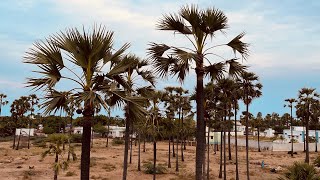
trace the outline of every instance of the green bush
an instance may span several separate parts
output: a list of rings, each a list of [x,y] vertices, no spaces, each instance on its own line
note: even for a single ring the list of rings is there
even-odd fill
[[[112,145],[120,145],[124,144],[124,140],[123,140],[119,138],[114,138],[112,141]]]
[[[33,141],[33,145],[37,146],[38,147],[48,147],[46,146],[47,138],[45,137],[36,137]]]
[[[154,170],[153,163],[151,162],[149,162],[145,164],[142,166],[146,169],[143,171],[147,174],[153,174],[154,172]],[[164,174],[167,170],[167,168],[161,164],[157,164],[159,165],[156,165],[155,171],[157,171],[154,173],[158,174]]]
[[[280,177],[277,179],[282,180],[320,180],[320,176],[317,175],[315,167],[312,165],[306,164],[308,163],[295,162],[293,165],[288,167],[286,172],[285,172],[283,177]]]
[[[314,161],[314,165],[317,167],[320,167],[320,156],[318,156]]]
[[[47,134],[51,134],[55,133],[55,130],[53,128],[46,126],[43,128],[43,133]]]
[[[70,139],[71,143],[81,143],[82,141],[82,134],[71,134]]]

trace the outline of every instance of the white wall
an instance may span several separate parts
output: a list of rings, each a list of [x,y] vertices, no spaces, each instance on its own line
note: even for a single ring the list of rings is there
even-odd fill
[[[16,131],[15,135],[16,133],[16,135],[20,135],[20,131],[21,133],[21,135],[24,136],[28,136],[29,134],[29,129],[27,128],[17,128]],[[34,136],[34,130],[36,129],[32,128],[30,130],[30,136]]]

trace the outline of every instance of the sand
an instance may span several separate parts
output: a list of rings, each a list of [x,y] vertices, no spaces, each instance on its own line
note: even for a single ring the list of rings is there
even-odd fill
[[[0,142],[0,179],[7,180],[25,179],[46,180],[53,179],[52,163],[54,162],[54,157],[49,155],[41,162],[41,154],[45,149],[33,146],[29,149],[14,150],[10,149],[11,142]],[[113,146],[105,147],[106,139],[94,139],[94,145],[91,152],[92,166],[90,170],[90,179],[113,180],[117,180],[122,178],[122,169],[124,145]],[[284,169],[295,161],[303,161],[305,156],[302,152],[292,158],[285,152],[272,152],[268,151],[258,152],[251,148],[249,157],[250,159],[250,176],[252,180],[271,179],[276,179],[280,176],[281,172],[275,173],[270,172],[270,168],[275,168],[279,166]],[[195,146],[186,146],[187,150],[184,151],[185,161],[182,162],[180,156],[181,153],[179,149],[179,172],[175,171],[176,158],[171,157],[171,162],[172,168],[168,168],[165,174],[157,175],[157,179],[167,179],[171,180],[186,179],[194,179],[195,163]],[[133,146],[132,164],[128,165],[128,180],[145,180],[152,179],[152,175],[147,174],[143,172],[144,169],[143,164],[153,161],[153,143],[146,143],[146,152],[142,152],[142,144],[141,147],[141,158],[142,172],[137,171],[138,146]],[[63,180],[80,179],[80,160],[69,163],[69,170],[61,171],[57,179]],[[157,163],[167,166],[168,154],[168,142],[158,142],[157,147]],[[219,151],[215,155],[213,150],[210,150],[210,175],[211,179],[218,179],[219,165]],[[239,147],[239,168],[240,179],[246,179],[245,148]],[[227,161],[227,179],[235,179],[235,156],[233,148],[232,159]],[[311,151],[310,158],[310,162],[313,162],[317,154]],[[76,148],[76,154],[80,157],[80,144]],[[262,159],[267,166],[263,169],[261,166]]]

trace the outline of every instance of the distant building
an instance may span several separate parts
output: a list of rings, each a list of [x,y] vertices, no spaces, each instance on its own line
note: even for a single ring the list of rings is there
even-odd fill
[[[220,144],[221,140],[220,142],[221,138],[221,132],[214,132],[214,129],[210,129],[209,136],[209,144]],[[208,139],[207,141],[208,137],[208,132],[209,128],[207,126],[206,129],[206,142],[208,145]]]
[[[268,138],[274,137],[275,130],[271,129],[273,128],[269,128],[265,130],[261,132],[261,130],[259,136],[262,137],[270,137]],[[253,136],[258,136],[258,133],[257,128],[254,128],[253,131]]]
[[[245,126],[241,124],[241,122],[240,121],[236,121],[237,131],[237,135],[244,135],[245,130]],[[233,125],[233,127],[230,133],[232,136],[235,136],[235,125]]]
[[[292,135],[293,139],[294,139],[299,143],[303,143],[305,139],[306,133],[305,128],[301,126],[292,126]],[[291,140],[291,126],[290,129],[284,129],[283,132],[283,136],[285,140],[285,142],[290,142]],[[317,140],[318,143],[319,141],[319,131],[311,130],[309,130],[309,137],[313,138],[313,139]]]
[[[27,128],[17,128],[16,131],[15,135],[16,135],[19,136],[17,135],[25,136],[29,136],[29,129]],[[34,136],[35,129],[33,128],[31,128],[30,131],[30,136]]]
[[[73,133],[76,134],[83,134],[83,127],[77,126],[79,127],[73,127]],[[92,131],[92,128],[91,129]]]
[[[113,126],[109,126],[110,130],[109,128],[109,137],[116,138],[120,138],[124,137],[125,133],[125,127]]]

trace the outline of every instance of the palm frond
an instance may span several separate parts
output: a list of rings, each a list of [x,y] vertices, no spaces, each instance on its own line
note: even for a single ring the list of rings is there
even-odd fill
[[[192,32],[188,26],[186,26],[182,18],[175,14],[168,14],[170,15],[165,15],[164,14],[163,19],[161,19],[157,25],[157,29],[160,30],[170,30],[180,32],[182,34],[192,34]]]
[[[231,40],[227,45],[232,48],[235,54],[236,54],[236,52],[240,53],[243,58],[245,59],[249,56],[249,52],[248,48],[249,44],[243,42],[240,40],[244,37],[245,33],[243,32],[241,33]]]
[[[224,75],[223,73],[225,72],[225,67],[224,63],[220,62],[219,63],[215,63],[205,67],[205,73],[206,77],[208,74],[211,78],[213,80],[221,79]]]

